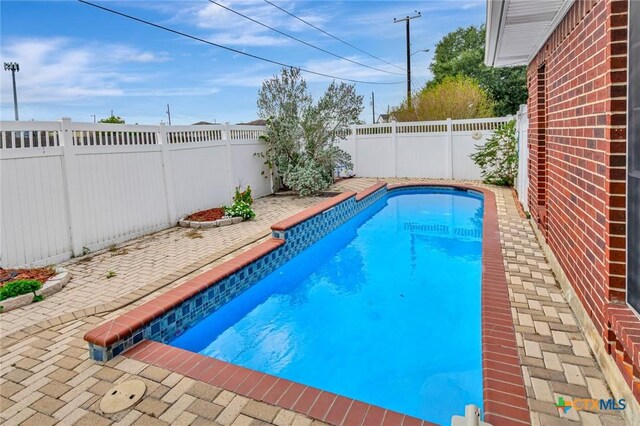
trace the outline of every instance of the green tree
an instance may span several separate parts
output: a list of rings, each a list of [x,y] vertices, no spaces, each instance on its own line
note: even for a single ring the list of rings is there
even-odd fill
[[[412,98],[412,108],[408,108],[406,102],[393,111],[393,116],[399,121],[414,121],[443,120],[448,118],[457,119],[479,118],[490,117],[494,115],[493,102],[485,91],[479,85],[475,79],[461,75],[453,76],[447,76],[439,82],[425,87]]]
[[[125,124],[125,122],[121,117],[113,115],[109,116],[111,117],[104,118],[100,120],[99,119],[99,123],[103,123],[120,124]]]
[[[436,45],[433,60],[429,67],[434,77],[428,86],[441,82],[444,78],[460,74],[476,79],[482,88],[487,91],[495,103],[495,113],[500,116],[516,113],[520,105],[527,102],[526,71],[525,66],[515,67],[497,68],[489,67],[484,64],[485,32],[485,25],[460,28],[447,34]]]
[[[315,103],[298,68],[283,68],[280,74],[264,82],[258,94],[258,115],[267,121],[267,133],[261,138],[268,143],[268,148],[264,156],[268,165],[277,172],[284,185],[299,192],[303,196],[314,194],[327,188],[332,183],[334,170],[338,167],[353,168],[349,154],[339,148],[336,144],[348,126],[357,121],[363,109],[363,97],[356,94],[354,85],[332,82],[324,94]]]

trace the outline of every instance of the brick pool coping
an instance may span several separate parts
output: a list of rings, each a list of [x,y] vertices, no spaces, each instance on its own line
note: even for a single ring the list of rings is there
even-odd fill
[[[484,420],[494,425],[531,424],[514,329],[497,219],[497,207],[494,191],[468,185],[411,183],[388,186],[382,181],[358,193],[346,192],[311,207],[272,226],[273,231],[284,231],[321,213],[352,197],[359,201],[387,186],[388,191],[413,187],[445,187],[478,192],[484,195],[482,262],[482,347]],[[432,424],[421,420],[352,399],[344,397],[153,341],[145,340],[126,352],[125,356],[165,368],[252,398],[297,411],[326,422],[337,424]],[[88,332],[84,340],[99,346],[107,346],[130,336],[137,330],[194,296],[284,244],[284,239],[272,238],[255,247],[130,311]]]

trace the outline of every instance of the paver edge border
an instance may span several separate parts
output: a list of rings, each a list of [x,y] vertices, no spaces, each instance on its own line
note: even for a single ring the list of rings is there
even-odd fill
[[[204,229],[226,226],[237,224],[245,220],[241,217],[226,217],[213,221],[202,221],[186,220],[186,216],[179,220],[178,225],[183,228]]]

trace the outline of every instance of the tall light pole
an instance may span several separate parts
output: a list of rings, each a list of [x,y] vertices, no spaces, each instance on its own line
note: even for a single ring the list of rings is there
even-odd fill
[[[410,20],[421,17],[421,12],[415,11],[416,15],[412,16],[406,16],[405,18],[399,19],[394,18],[394,23],[398,23],[404,21],[406,22],[406,43],[407,73],[407,103],[409,110],[412,107],[411,102],[411,63],[410,40]]]
[[[372,124],[374,124],[376,123],[375,116],[375,96],[373,91],[371,94],[372,118]]]
[[[18,121],[19,119],[18,113],[17,92],[16,87],[15,72],[19,72],[19,64],[15,62],[4,62],[4,71],[12,71],[13,92],[14,100],[14,104],[15,120]]]

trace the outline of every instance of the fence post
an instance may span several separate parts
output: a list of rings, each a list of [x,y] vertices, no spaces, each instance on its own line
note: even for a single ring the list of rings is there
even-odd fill
[[[393,151],[394,167],[393,166],[394,173],[394,177],[398,177],[398,155],[397,132],[397,123],[394,119],[391,123],[391,127],[392,131],[391,135],[391,139]]]
[[[357,132],[356,125],[352,123],[351,128],[351,134],[353,139],[354,145],[354,156],[353,160],[354,168],[353,172],[355,176],[358,176],[358,149],[357,136]]]
[[[447,122],[446,149],[447,161],[448,166],[447,167],[447,175],[449,179],[454,179],[454,174],[453,170],[454,166],[453,152],[452,131],[452,119],[448,117]]]
[[[179,220],[175,195],[173,175],[171,165],[169,146],[167,134],[167,130],[165,124],[161,121],[157,134],[157,142],[161,148],[162,168],[166,201],[169,227],[171,226]]]
[[[76,148],[73,145],[73,138],[70,118],[62,118],[61,123],[60,144],[63,150],[63,176],[65,199],[67,208],[72,254],[76,256],[84,255],[83,223],[83,219],[80,200],[79,176],[77,168],[77,161],[75,152]]]
[[[229,122],[225,122],[222,127],[222,139],[224,140],[225,144],[226,167],[228,194],[228,199],[232,201],[235,191],[235,187],[233,183],[232,156],[230,138]]]

